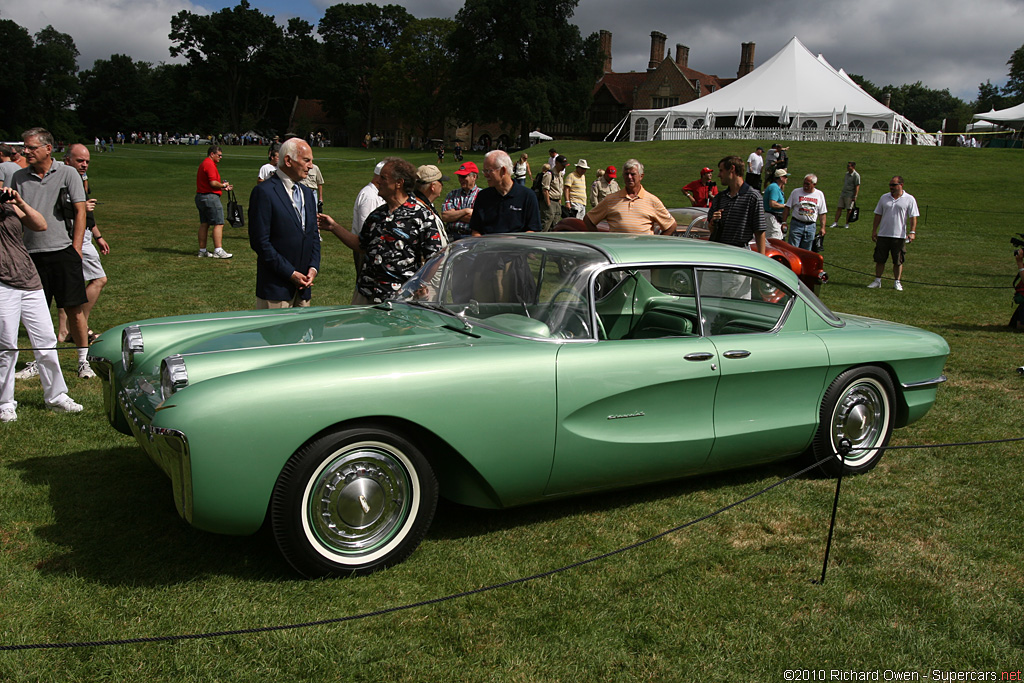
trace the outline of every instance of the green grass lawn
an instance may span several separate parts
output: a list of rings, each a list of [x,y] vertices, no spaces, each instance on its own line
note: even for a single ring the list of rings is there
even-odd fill
[[[877,671],[976,671],[1018,671],[1024,654],[1024,472],[1020,442],[974,447],[890,451],[870,474],[845,480],[828,580],[817,586],[835,483],[803,477],[709,521],[618,556],[545,579],[434,606],[329,626],[189,641],[60,650],[0,652],[0,681],[635,681],[783,681],[786,669]],[[116,639],[229,630],[340,617],[420,601],[537,573],[633,543],[742,498],[796,471],[789,463],[505,511],[479,511],[443,503],[428,538],[406,563],[383,572],[349,580],[297,580],[267,537],[228,538],[191,529],[175,514],[169,482],[130,439],[106,426],[98,382],[68,377],[71,395],[87,408],[80,416],[44,412],[38,379],[18,382],[19,421],[0,426],[0,645]],[[849,230],[832,229],[827,237],[825,302],[836,310],[906,322],[944,335],[952,349],[937,404],[925,419],[894,434],[894,445],[1022,437],[1023,337],[1008,330],[1015,267],[1008,238],[1019,229],[1024,190],[1014,177],[1021,151],[807,143],[789,148],[792,174],[817,173],[828,202],[835,204],[847,160],[855,160],[863,179],[861,220]],[[232,261],[197,260],[194,176],[206,148],[126,146],[94,157],[90,175],[99,223],[113,250],[103,261],[110,281],[90,321],[96,332],[135,318],[252,307],[255,263],[244,229],[224,228]],[[637,156],[648,166],[644,185],[672,207],[688,205],[679,188],[727,154],[748,155],[757,142],[633,144],[553,143],[573,162],[584,156],[593,170]],[[906,291],[871,290],[871,212],[892,174],[902,174],[924,213],[903,274]],[[382,150],[313,150],[326,179],[326,211],[348,226],[353,201]],[[354,283],[350,251],[328,234],[313,303],[347,304]],[[220,168],[246,205],[266,148],[229,147]],[[535,171],[546,157],[546,143],[530,151]],[[415,164],[436,162],[433,154],[407,154]],[[450,156],[441,169],[451,176],[457,165]]]

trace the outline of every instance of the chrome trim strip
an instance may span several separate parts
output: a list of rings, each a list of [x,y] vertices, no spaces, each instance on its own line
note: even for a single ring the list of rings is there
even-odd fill
[[[938,376],[940,377],[917,382],[905,383],[901,383],[901,387],[906,390],[925,389],[946,382],[948,378],[944,375]]]

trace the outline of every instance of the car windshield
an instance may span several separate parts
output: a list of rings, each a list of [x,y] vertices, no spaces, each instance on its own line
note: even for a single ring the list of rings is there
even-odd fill
[[[491,236],[484,238],[470,238],[457,241],[426,263],[395,297],[395,302],[442,310],[499,331],[523,337],[563,339],[594,338],[588,284],[590,272],[610,261],[603,253],[586,245],[544,238]]]

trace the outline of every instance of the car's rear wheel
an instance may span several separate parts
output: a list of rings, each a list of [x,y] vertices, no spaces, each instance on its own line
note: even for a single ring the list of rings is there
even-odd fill
[[[847,441],[851,450],[845,457],[845,473],[861,473],[872,469],[882,456],[893,430],[895,393],[891,380],[886,372],[876,367],[861,367],[845,371],[834,380],[826,392],[822,404],[818,431],[814,440],[813,453],[821,468],[828,476],[837,476],[843,466],[843,460],[840,456],[842,444]]]
[[[437,506],[438,484],[430,465],[414,444],[401,434],[374,426],[347,429],[325,435],[306,445],[292,456],[280,474],[271,499],[271,525],[277,545],[290,564],[302,574],[309,577],[368,573],[404,561],[419,544],[429,528]]]

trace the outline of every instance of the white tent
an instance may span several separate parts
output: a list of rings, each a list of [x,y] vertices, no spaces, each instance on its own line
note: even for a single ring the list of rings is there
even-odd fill
[[[860,138],[883,142],[909,142],[912,136],[917,144],[934,144],[934,138],[899,114],[879,103],[843,72],[832,67],[823,56],[815,57],[795,36],[786,46],[752,72],[717,91],[687,103],[662,109],[634,110],[629,115],[629,139],[636,142],[657,139],[688,139],[702,137],[692,131],[695,120],[703,118],[706,127],[709,120],[740,126],[736,118],[740,112],[751,118],[753,130],[777,129],[781,122],[789,120],[794,132],[810,140],[817,131],[842,129],[847,132],[860,132]],[[844,111],[847,124],[832,124],[834,116]],[[704,137],[715,137],[718,130],[705,131]],[[748,130],[742,137],[753,137]],[[734,137],[720,133],[717,137]],[[816,139],[837,139],[820,136]]]
[[[967,133],[979,133],[984,132],[988,133],[1004,131],[1012,131],[1013,129],[1003,125],[994,123],[983,119],[975,120],[975,123],[969,124],[964,128]],[[974,117],[977,118],[978,114]]]
[[[982,114],[975,114],[972,118],[994,123],[998,123],[1015,128],[1020,128],[1024,123],[1024,103],[1012,107],[996,111],[995,110]]]
[[[539,141],[550,141],[554,138],[543,133],[538,130],[529,133],[529,138],[531,143],[535,143]]]

